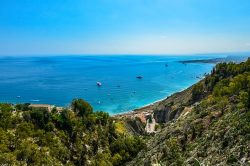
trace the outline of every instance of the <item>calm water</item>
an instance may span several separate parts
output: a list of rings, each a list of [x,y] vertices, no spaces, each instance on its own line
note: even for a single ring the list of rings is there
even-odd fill
[[[0,57],[0,101],[17,103],[21,102],[54,104],[60,106],[67,106],[73,98],[83,98],[92,104],[95,110],[101,110],[106,111],[112,114],[123,112],[137,108],[168,96],[173,93],[184,89],[198,81],[197,76],[201,76],[205,73],[209,73],[214,65],[210,64],[183,64],[178,62],[179,60],[212,58],[208,56],[196,57],[198,56],[180,57],[158,56],[59,56],[50,57]],[[102,83],[101,87],[96,86],[97,81]],[[138,74],[144,77],[142,79],[137,79]]]

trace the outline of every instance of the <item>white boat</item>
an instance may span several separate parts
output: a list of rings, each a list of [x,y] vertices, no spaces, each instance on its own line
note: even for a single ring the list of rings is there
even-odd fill
[[[98,87],[102,86],[102,83],[101,82],[96,82],[97,86],[100,86]]]

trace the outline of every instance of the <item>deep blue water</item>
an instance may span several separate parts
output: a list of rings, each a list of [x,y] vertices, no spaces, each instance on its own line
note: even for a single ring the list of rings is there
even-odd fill
[[[99,110],[106,111],[112,114],[128,111],[145,105],[168,96],[175,92],[180,91],[195,83],[200,79],[196,76],[202,77],[204,73],[209,73],[214,65],[212,64],[183,64],[178,62],[179,60],[212,58],[211,56],[201,56],[184,56],[180,57],[158,56],[57,56],[35,57],[0,57],[0,102],[9,102],[18,103],[22,102],[54,104],[60,106],[67,106],[73,98],[82,98],[91,103],[95,110]],[[103,86],[99,87],[96,84],[97,80],[101,82]],[[144,77],[142,79],[137,79],[138,74]],[[169,65],[166,68],[165,64]]]

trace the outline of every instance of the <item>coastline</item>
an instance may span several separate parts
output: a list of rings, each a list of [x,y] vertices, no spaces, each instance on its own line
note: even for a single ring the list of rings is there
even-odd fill
[[[155,101],[151,103],[147,104],[135,109],[124,112],[119,113],[111,115],[109,116],[111,117],[120,119],[125,118],[139,117],[146,116],[153,113],[153,112],[161,107],[161,105],[165,105],[170,103],[173,101],[177,101],[174,105],[178,105],[182,103],[183,102],[179,101],[178,102],[178,97],[187,94],[190,94],[192,87],[199,82],[203,80],[204,79],[202,79],[187,87],[182,89],[182,90],[175,92],[161,99]],[[62,109],[67,107],[64,107],[63,107],[52,104],[42,103],[30,103],[30,106],[33,107],[40,107],[49,108],[49,110],[52,110],[54,107],[61,111]],[[185,95],[187,96],[189,95]]]
[[[154,112],[154,109],[159,109],[160,105],[163,104],[167,104],[171,102],[175,98],[180,95],[191,94],[191,89],[192,91],[193,86],[199,82],[204,81],[204,77],[197,82],[188,87],[183,89],[183,90],[176,92],[168,96],[153,102],[149,104],[143,106],[139,108],[128,111],[123,113],[119,113],[114,115],[112,115],[112,117],[119,118],[127,118],[136,117],[138,114],[141,118],[141,114],[144,114],[145,117],[146,115]],[[235,62],[233,58],[228,56],[224,58],[216,58],[206,59],[194,60],[179,61],[177,62],[185,64],[194,63],[208,63],[215,64],[223,62],[229,62],[233,61]],[[185,99],[186,98],[187,99],[191,98],[186,95]],[[239,61],[242,62],[242,60]],[[174,103],[177,104],[179,103]]]
[[[123,118],[129,116],[135,116],[136,114],[140,114],[143,112],[146,114],[154,112],[153,111],[153,109],[158,108],[156,107],[164,102],[167,102],[168,99],[173,97],[179,94],[185,93],[187,91],[191,90],[192,87],[196,84],[204,79],[205,78],[203,78],[188,87],[184,88],[181,90],[173,93],[168,96],[150,103],[138,108],[124,112],[112,115],[111,117],[119,118]],[[179,61],[177,62],[185,64],[194,63],[203,63],[218,64],[216,63],[226,62],[230,61],[230,57],[228,60],[227,58],[229,57],[225,57],[223,58],[213,58],[209,59],[191,60]]]
[[[183,89],[183,90],[176,92],[164,98],[153,102],[149,104],[143,106],[139,108],[128,111],[123,113],[119,113],[111,116],[112,117],[120,119],[127,118],[132,118],[146,116],[153,113],[155,109],[156,110],[159,109],[164,106],[171,103],[171,102],[175,101],[174,105],[177,107],[178,106],[182,104],[187,102],[190,98],[191,94],[191,91],[194,85],[201,81],[203,81],[203,79],[202,79],[188,87]],[[185,100],[183,101],[180,100],[180,96],[184,96]]]
[[[130,116],[131,115],[140,113],[145,111],[146,112],[148,113],[153,112],[154,109],[158,109],[159,107],[159,105],[164,104],[170,100],[175,96],[180,93],[182,93],[184,92],[195,84],[203,79],[203,78],[200,77],[200,79],[192,85],[191,85],[188,87],[184,88],[181,90],[173,93],[169,95],[158,100],[157,100],[145,105],[142,105],[141,107],[133,109],[118,113],[114,114],[110,114],[111,117]],[[215,64],[221,62],[228,62],[233,60],[233,58],[231,57],[228,57],[224,58],[219,58],[201,59],[197,59],[199,60],[194,59],[183,61],[177,61],[180,63],[211,63]],[[32,102],[29,104],[43,104],[48,102],[40,103]],[[54,105],[61,107],[60,105],[50,103],[49,105],[53,106]]]
[[[194,60],[190,60],[179,61],[177,62],[185,64],[194,63],[204,63],[217,64],[218,63],[225,62],[228,60],[225,58],[214,58],[210,59],[206,59]]]

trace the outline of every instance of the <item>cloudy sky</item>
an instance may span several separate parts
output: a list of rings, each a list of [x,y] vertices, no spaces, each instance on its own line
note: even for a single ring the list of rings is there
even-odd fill
[[[0,0],[0,55],[33,55],[40,54],[46,55],[59,54],[181,54],[204,53],[233,52],[250,52],[250,0]]]

